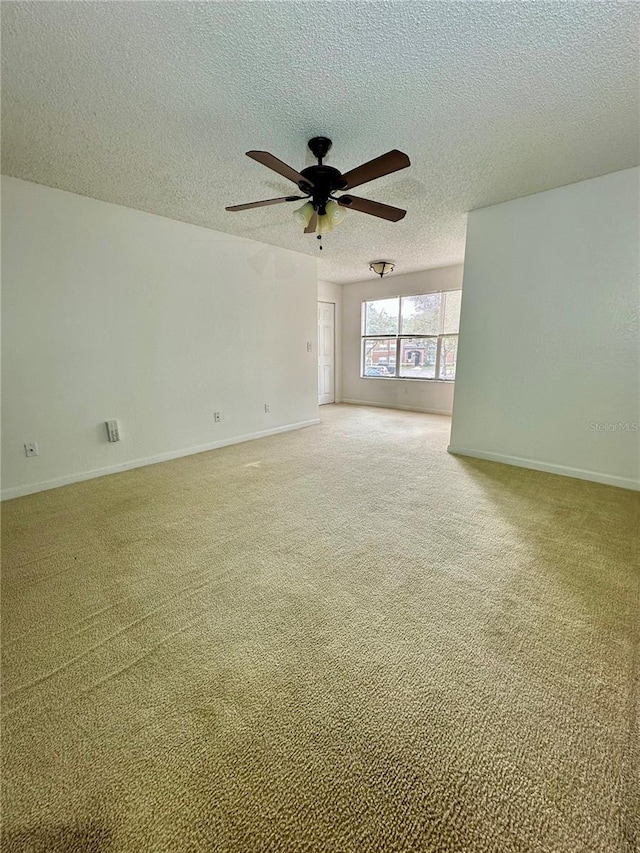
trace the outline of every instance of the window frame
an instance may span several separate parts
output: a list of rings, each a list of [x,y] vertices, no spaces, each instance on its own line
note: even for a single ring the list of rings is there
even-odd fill
[[[456,355],[459,336],[459,327],[457,332],[444,332],[445,314],[443,299],[449,293],[462,293],[461,287],[452,290],[390,296],[384,296],[377,299],[363,299],[361,305],[361,341],[360,364],[360,378],[365,379],[415,381],[439,382],[448,384],[455,383],[455,376],[451,379],[441,377],[441,365],[442,341],[443,337],[456,338]],[[401,334],[402,322],[402,298],[413,298],[417,296],[430,296],[439,294],[441,300],[439,322],[439,330],[437,334]],[[436,339],[435,374],[433,378],[422,376],[400,376],[402,340],[410,340],[429,339]],[[383,301],[389,299],[398,299],[397,331],[395,335],[389,333],[379,334],[366,334],[367,311],[366,307],[367,303]],[[395,349],[394,375],[367,375],[365,360],[367,342],[379,340],[395,340],[396,344]],[[391,349],[388,356],[391,357]]]

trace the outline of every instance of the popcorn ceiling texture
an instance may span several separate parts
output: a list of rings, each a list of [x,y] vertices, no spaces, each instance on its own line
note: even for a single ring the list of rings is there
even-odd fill
[[[335,405],[323,408],[319,426],[17,499],[3,504],[3,853],[617,853],[636,853],[638,849],[637,771],[638,515],[640,496],[632,491],[446,454],[449,418]]]
[[[329,281],[364,279],[370,259],[392,257],[402,272],[457,263],[463,259],[466,211],[638,164],[638,32],[640,9],[635,3],[463,3],[372,2],[138,3],[3,3],[3,171],[14,176],[322,257],[318,274]],[[306,140],[319,133],[335,141],[327,162],[345,171],[395,146],[408,152],[412,168],[359,188],[358,194],[408,209],[407,219],[394,225],[350,211],[344,224],[324,240],[324,252],[291,221],[292,205],[229,214],[224,205],[290,194],[293,185],[243,155],[250,148],[266,149],[298,169],[312,162]]]

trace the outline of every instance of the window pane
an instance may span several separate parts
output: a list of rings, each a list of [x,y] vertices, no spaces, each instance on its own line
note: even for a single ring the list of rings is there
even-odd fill
[[[439,371],[439,378],[445,380],[454,380],[455,378],[457,355],[458,335],[446,335],[441,337],[441,345]]]
[[[431,379],[435,378],[435,368],[437,345],[437,338],[401,339],[401,358],[399,376],[406,378],[420,378]]]
[[[445,302],[444,311],[444,323],[443,332],[446,334],[457,334],[459,331],[460,312],[462,293],[461,291],[452,291],[443,294]]]
[[[365,339],[363,351],[363,365],[362,376],[384,376],[395,375],[396,347],[396,338],[382,339]]]
[[[401,302],[402,310],[402,334],[438,335],[440,331],[441,293],[435,293],[402,298]]]
[[[395,298],[365,302],[365,335],[391,334],[395,335],[398,331],[399,298]]]

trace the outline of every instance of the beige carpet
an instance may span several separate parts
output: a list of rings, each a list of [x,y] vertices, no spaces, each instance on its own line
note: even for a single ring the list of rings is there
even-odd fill
[[[11,501],[3,504],[4,851],[168,851],[359,853],[402,851],[473,853],[635,851],[638,843],[637,734],[634,683],[638,635],[638,533],[640,496],[625,490],[446,455],[449,421],[443,417],[343,406],[322,408],[322,425]]]

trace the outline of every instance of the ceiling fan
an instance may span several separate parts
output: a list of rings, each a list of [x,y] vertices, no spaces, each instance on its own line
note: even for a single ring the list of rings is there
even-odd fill
[[[304,233],[311,234],[319,231],[318,237],[340,222],[345,214],[343,208],[365,213],[393,222],[401,220],[406,214],[406,210],[349,194],[335,196],[334,192],[345,192],[370,181],[410,166],[409,157],[401,151],[394,149],[351,170],[343,175],[336,168],[324,165],[322,161],[332,146],[331,140],[325,137],[314,137],[308,143],[308,147],[318,160],[318,164],[297,171],[266,151],[247,151],[247,156],[266,166],[295,183],[303,195],[293,195],[226,207],[227,211],[235,212],[265,206],[304,199],[309,199],[296,213],[296,218],[305,225]]]

